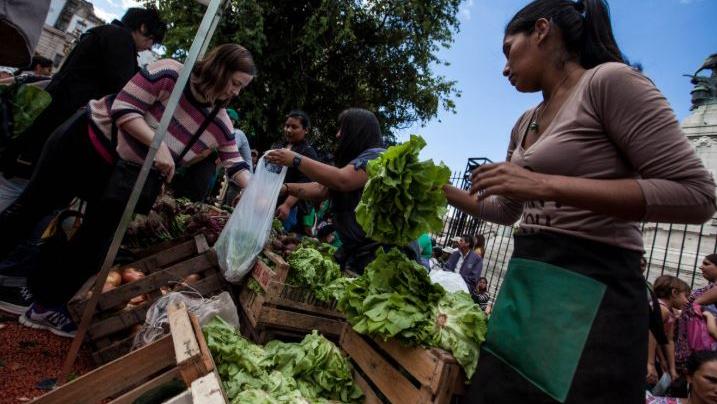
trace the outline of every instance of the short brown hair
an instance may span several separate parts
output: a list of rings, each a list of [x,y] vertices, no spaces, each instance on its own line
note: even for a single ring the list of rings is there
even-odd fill
[[[670,298],[672,294],[672,290],[676,289],[680,293],[684,292],[686,293],[690,293],[691,289],[687,283],[680,279],[674,276],[668,275],[662,275],[656,279],[654,283],[654,287],[655,295],[659,298],[666,299]]]
[[[214,48],[199,61],[196,63],[192,73],[192,81],[196,90],[200,93],[212,103],[216,102],[217,94],[224,90],[229,80],[231,80],[231,75],[237,72],[242,72],[254,76],[256,75],[256,67],[251,53],[245,48],[237,44],[223,44]]]

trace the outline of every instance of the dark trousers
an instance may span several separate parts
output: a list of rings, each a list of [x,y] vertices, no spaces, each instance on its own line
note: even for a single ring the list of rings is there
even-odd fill
[[[101,159],[90,143],[88,132],[88,122],[85,114],[79,113],[74,115],[54,132],[46,143],[29,184],[17,201],[0,215],[0,256],[28,236],[38,221],[55,210],[65,208],[76,196],[84,199],[87,203],[82,225],[64,249],[49,256],[42,255],[41,263],[29,276],[28,283],[38,303],[49,305],[65,304],[89,276],[98,271],[120,219],[125,204],[105,202],[102,197],[113,167]]]
[[[588,276],[605,284],[607,288],[585,345],[566,403],[583,404],[596,403],[644,403],[647,354],[648,310],[644,282],[639,270],[640,254],[601,243],[554,233],[545,232],[529,235],[516,235],[513,257],[537,260],[561,267]],[[485,350],[481,350],[477,369],[464,402],[492,404],[535,403],[557,403],[511,368]]]

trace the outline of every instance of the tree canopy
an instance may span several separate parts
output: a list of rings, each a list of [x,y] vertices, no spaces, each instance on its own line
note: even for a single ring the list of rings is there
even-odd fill
[[[405,128],[416,122],[425,122],[436,116],[440,108],[455,112],[453,98],[461,95],[453,82],[433,72],[433,67],[446,62],[438,58],[439,49],[450,46],[459,25],[457,14],[460,0],[298,0],[286,1],[264,0],[229,0],[229,5],[213,38],[212,45],[230,42],[242,44],[252,52],[259,72],[252,83],[234,102],[241,115],[240,127],[248,134],[253,147],[265,149],[280,139],[285,115],[292,109],[302,109],[308,113],[314,127],[310,140],[321,148],[330,149],[337,129],[337,118],[340,112],[349,107],[363,107],[377,114],[387,143],[393,142],[396,129]],[[193,0],[147,0],[149,4],[155,5],[170,26],[164,45],[169,56],[181,60],[185,57],[205,9]]]

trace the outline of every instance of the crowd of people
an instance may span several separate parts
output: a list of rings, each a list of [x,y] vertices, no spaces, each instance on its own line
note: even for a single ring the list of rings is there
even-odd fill
[[[696,291],[674,276],[662,276],[648,287],[640,271],[644,247],[638,221],[702,224],[715,213],[715,182],[684,136],[669,104],[651,81],[630,65],[615,41],[605,0],[534,0],[515,14],[505,28],[502,47],[507,61],[503,73],[518,92],[541,92],[544,100],[520,116],[510,134],[506,162],[481,166],[472,173],[470,191],[446,185],[442,188],[450,205],[484,221],[517,226],[513,255],[498,298],[492,299],[484,275],[485,237],[466,234],[450,240],[456,245],[438,250],[427,233],[401,250],[430,270],[458,273],[478,305],[491,315],[489,332],[466,398],[474,403],[568,403],[643,402],[647,385],[649,402],[686,402],[658,395],[686,397],[689,404],[717,401],[717,307],[717,254],[706,257],[700,269],[709,285]],[[47,61],[37,57],[24,73],[3,79],[13,84],[20,76],[30,84],[41,83],[53,99],[31,126],[1,151],[0,169],[0,308],[18,314],[21,324],[72,337],[76,329],[64,305],[87,278],[97,272],[103,260],[183,65],[165,58],[139,69],[136,53],[162,43],[168,26],[154,9],[131,8],[120,21],[87,30],[56,74],[48,78]],[[237,127],[242,122],[238,111],[227,107],[249,86],[257,72],[252,53],[239,44],[219,44],[195,64],[135,211],[145,214],[165,185],[177,196],[203,201],[214,195],[224,204],[235,204],[257,168],[260,154]],[[287,231],[337,245],[336,259],[343,269],[360,275],[379,249],[393,247],[370,240],[356,220],[355,211],[368,179],[367,164],[386,150],[376,114],[364,108],[347,108],[338,116],[335,151],[321,154],[310,143],[313,128],[308,114],[298,109],[286,113],[282,141],[264,154],[264,161],[288,167],[275,214]],[[37,241],[49,221],[79,197],[84,203],[82,223],[63,248],[45,251]],[[536,366],[536,351],[543,361]]]

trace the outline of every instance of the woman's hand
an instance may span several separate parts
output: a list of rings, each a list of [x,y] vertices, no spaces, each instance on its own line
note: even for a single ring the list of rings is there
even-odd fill
[[[284,221],[287,219],[291,211],[291,208],[285,204],[280,204],[276,210],[276,217],[280,219],[278,220]]]
[[[652,385],[658,384],[657,383],[659,378],[658,377],[657,371],[654,365],[649,363],[647,365],[647,373],[646,380],[647,384]]]
[[[172,180],[175,170],[175,165],[174,160],[169,149],[164,142],[161,144],[155,157],[154,166],[165,176],[165,180],[168,184]]]
[[[486,164],[479,167],[472,172],[471,178],[472,184],[470,192],[472,194],[480,193],[481,197],[486,197],[492,195],[498,195],[503,196],[520,201],[543,200],[550,200],[547,181],[549,176],[531,171],[509,162],[493,164]]]
[[[274,149],[267,152],[264,158],[268,162],[289,167],[293,165],[293,161],[296,153],[291,151],[287,149]]]

